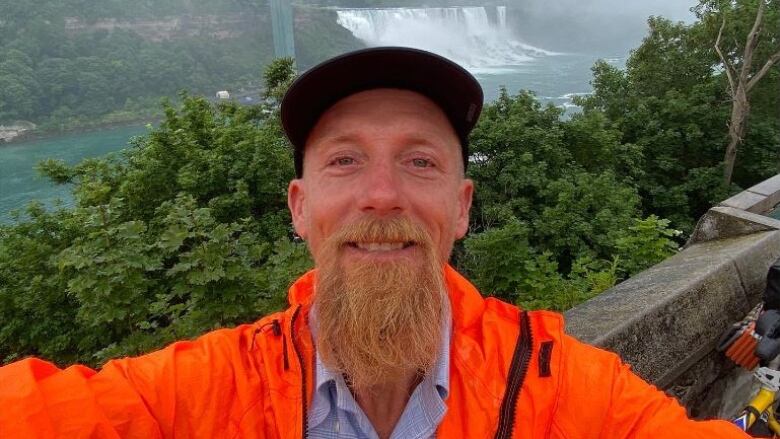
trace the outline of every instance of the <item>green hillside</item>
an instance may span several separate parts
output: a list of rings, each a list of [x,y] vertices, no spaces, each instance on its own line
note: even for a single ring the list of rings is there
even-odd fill
[[[90,2],[70,0],[61,2],[49,1],[32,9],[20,3],[0,2],[0,79],[0,123],[18,120],[29,120],[49,128],[120,121],[147,116],[158,109],[157,100],[162,96],[175,96],[179,89],[212,97],[217,90],[259,89],[260,72],[273,56],[272,34],[267,3],[238,0],[196,1],[174,0],[147,2]],[[304,26],[298,32],[299,63],[304,67],[336,52],[360,46],[350,33],[336,25],[332,12],[300,7],[296,14],[296,26]]]

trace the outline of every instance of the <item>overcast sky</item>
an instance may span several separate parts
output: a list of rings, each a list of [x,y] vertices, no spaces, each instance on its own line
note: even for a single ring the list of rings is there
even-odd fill
[[[689,9],[698,4],[699,0],[506,0],[506,4],[519,13],[514,16],[513,22],[518,35],[527,42],[549,50],[598,53],[605,52],[620,53],[636,47],[647,34],[647,18],[652,15],[665,17],[674,21],[695,22],[695,16]]]
[[[536,13],[549,13],[555,15],[563,14],[568,15],[575,11],[579,14],[584,14],[592,16],[609,16],[613,15],[624,16],[637,16],[645,18],[651,15],[660,15],[675,20],[691,21],[695,18],[689,9],[698,4],[698,0],[511,0],[506,3],[512,3],[519,6],[529,8]]]

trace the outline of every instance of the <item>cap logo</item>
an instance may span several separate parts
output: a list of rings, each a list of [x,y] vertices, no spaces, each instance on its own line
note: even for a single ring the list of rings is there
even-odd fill
[[[472,102],[469,106],[466,116],[466,121],[470,123],[473,119],[475,111],[476,111],[477,105],[473,103]]]

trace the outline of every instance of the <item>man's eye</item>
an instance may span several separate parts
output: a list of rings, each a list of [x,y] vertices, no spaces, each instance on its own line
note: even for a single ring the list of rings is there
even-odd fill
[[[333,161],[333,164],[335,164],[339,166],[346,166],[351,165],[355,163],[354,159],[350,157],[339,157]]]
[[[433,165],[429,160],[421,158],[416,158],[412,160],[412,164],[416,167],[424,168],[428,167],[432,167]]]

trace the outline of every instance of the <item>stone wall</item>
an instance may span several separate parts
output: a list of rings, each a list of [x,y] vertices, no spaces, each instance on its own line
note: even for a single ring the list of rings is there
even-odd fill
[[[780,202],[780,175],[759,185],[760,195],[752,188],[712,209],[701,219],[691,239],[681,252],[566,313],[568,331],[580,340],[618,352],[641,376],[680,399],[694,417],[732,416],[746,400],[751,382],[748,374],[737,369],[713,348],[721,334],[733,323],[741,319],[760,301],[765,285],[768,267],[780,256],[780,221],[762,215]]]

